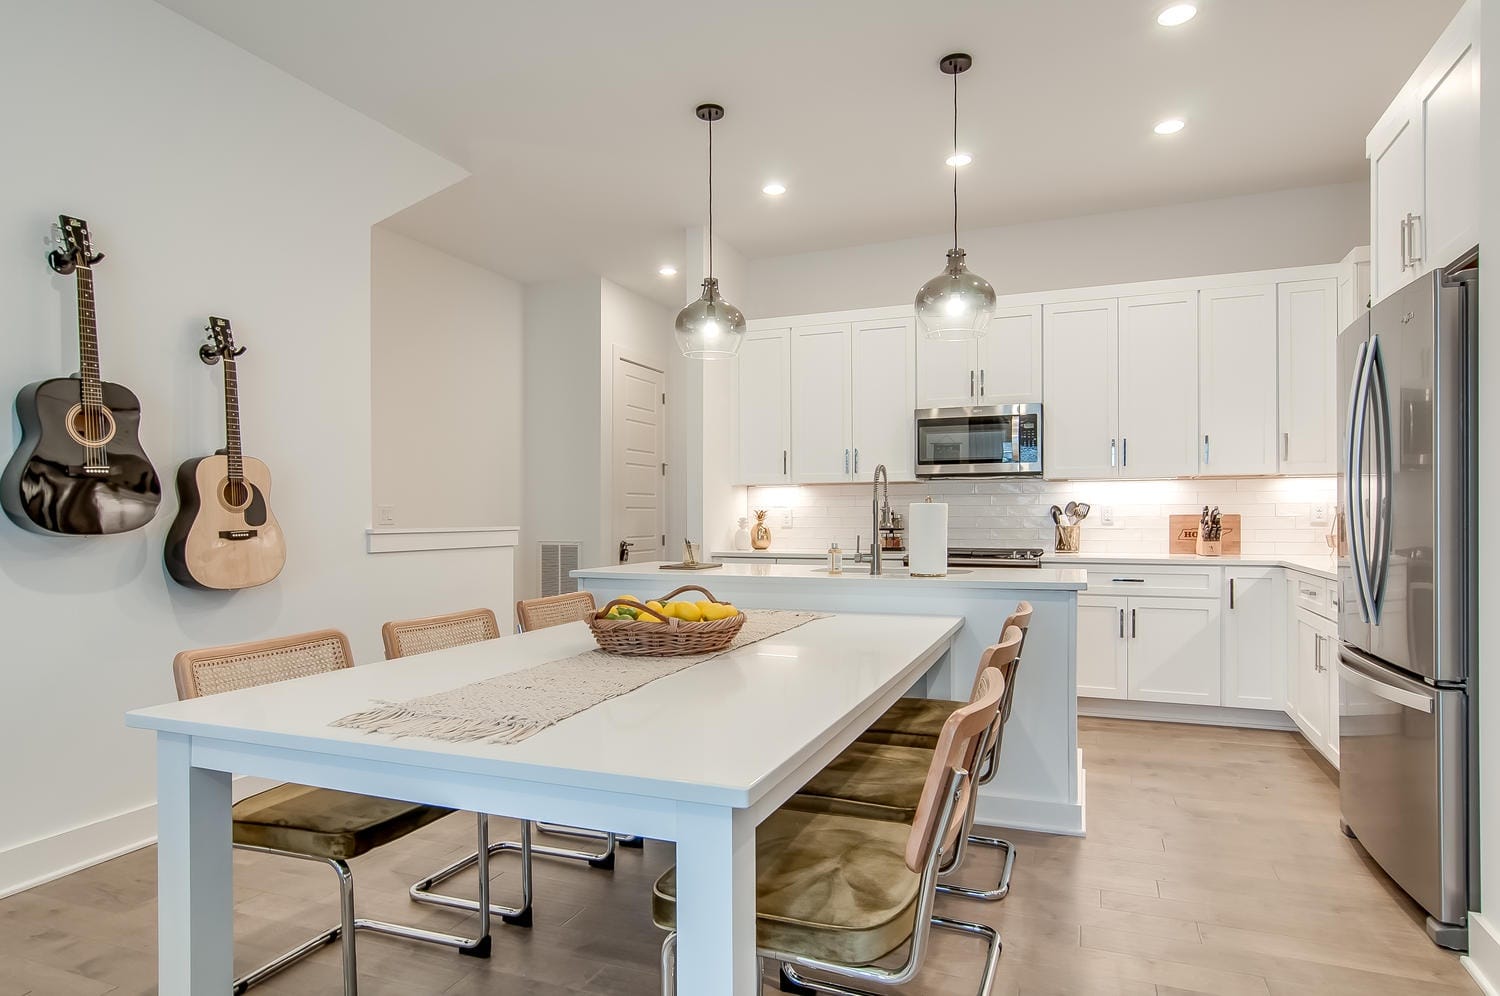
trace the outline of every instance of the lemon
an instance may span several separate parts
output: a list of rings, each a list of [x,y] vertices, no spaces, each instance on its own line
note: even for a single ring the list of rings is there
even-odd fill
[[[676,617],[681,620],[687,622],[698,622],[702,620],[703,616],[698,606],[692,603],[683,602],[681,603],[674,603],[676,610]]]
[[[628,594],[626,595],[620,596],[620,600],[640,604],[640,599],[633,595]]]
[[[652,600],[645,603],[646,607],[647,608],[663,614],[664,615],[668,614],[665,610],[663,603],[659,601]]]

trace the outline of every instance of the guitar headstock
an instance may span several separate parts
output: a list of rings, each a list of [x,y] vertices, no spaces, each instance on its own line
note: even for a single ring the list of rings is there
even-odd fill
[[[200,357],[205,364],[217,363],[221,358],[232,359],[244,353],[246,347],[237,347],[234,342],[232,328],[228,319],[211,315],[209,325],[206,329],[208,340],[199,350]]]
[[[95,252],[92,244],[87,222],[82,219],[60,214],[55,231],[56,248],[49,254],[49,263],[58,273],[69,274],[78,266],[91,266],[104,258],[102,253]]]

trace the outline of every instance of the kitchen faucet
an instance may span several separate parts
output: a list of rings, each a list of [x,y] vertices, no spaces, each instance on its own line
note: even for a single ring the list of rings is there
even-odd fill
[[[875,468],[872,498],[872,514],[873,540],[871,548],[871,564],[870,575],[875,576],[882,574],[881,537],[881,526],[891,521],[891,512],[889,504],[889,491],[887,470],[884,464],[880,464]]]

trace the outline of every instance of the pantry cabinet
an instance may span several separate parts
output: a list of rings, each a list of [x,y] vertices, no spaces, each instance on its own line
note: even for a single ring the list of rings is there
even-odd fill
[[[1286,627],[1287,611],[1284,576],[1280,569],[1261,567],[1233,567],[1225,569],[1221,705],[1228,707],[1284,711],[1287,705],[1286,676]]]
[[[852,327],[847,323],[796,327],[792,329],[791,446],[791,481],[795,484],[834,483],[848,481],[852,476]]]
[[[1043,400],[1044,470],[1047,477],[1056,479],[1117,477],[1118,465],[1118,305],[1115,299],[1047,305],[1043,309]]]
[[[1205,290],[1199,291],[1198,358],[1199,407],[1198,424],[1201,440],[1198,471],[1201,476],[1246,476],[1275,474],[1278,470],[1278,437],[1277,364],[1278,330],[1277,289],[1273,283]]]
[[[939,340],[922,336],[918,338],[916,366],[916,406],[924,408],[1037,402],[1043,398],[1042,307],[1036,305],[997,309],[983,336],[973,340]]]
[[[1331,475],[1337,473],[1338,414],[1336,410],[1337,284],[1336,278],[1279,283],[1277,292],[1279,355],[1279,414],[1281,431],[1280,472],[1287,475]]]
[[[736,412],[737,462],[736,483],[771,485],[788,483],[790,478],[791,424],[791,328],[775,328],[747,332],[736,360]]]

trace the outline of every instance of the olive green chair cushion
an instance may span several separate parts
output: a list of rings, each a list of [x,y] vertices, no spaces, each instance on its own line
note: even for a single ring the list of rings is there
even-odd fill
[[[967,702],[907,697],[900,699],[877,720],[860,739],[865,742],[934,749],[943,725],[953,712],[967,705]]]
[[[904,823],[909,827],[914,819],[928,772],[933,760],[933,748],[906,747],[856,741],[809,781],[800,792],[786,803],[786,807],[798,810]]]
[[[901,947],[913,935],[920,877],[906,867],[904,855],[910,828],[891,823],[781,809],[765,820],[757,829],[757,942],[759,949],[857,967],[872,964]],[[676,870],[674,866],[658,879],[653,890],[653,916],[659,928],[676,929]]]
[[[285,784],[244,799],[232,807],[234,844],[272,849],[317,858],[346,860],[398,839],[449,814],[452,810],[322,788]]]

